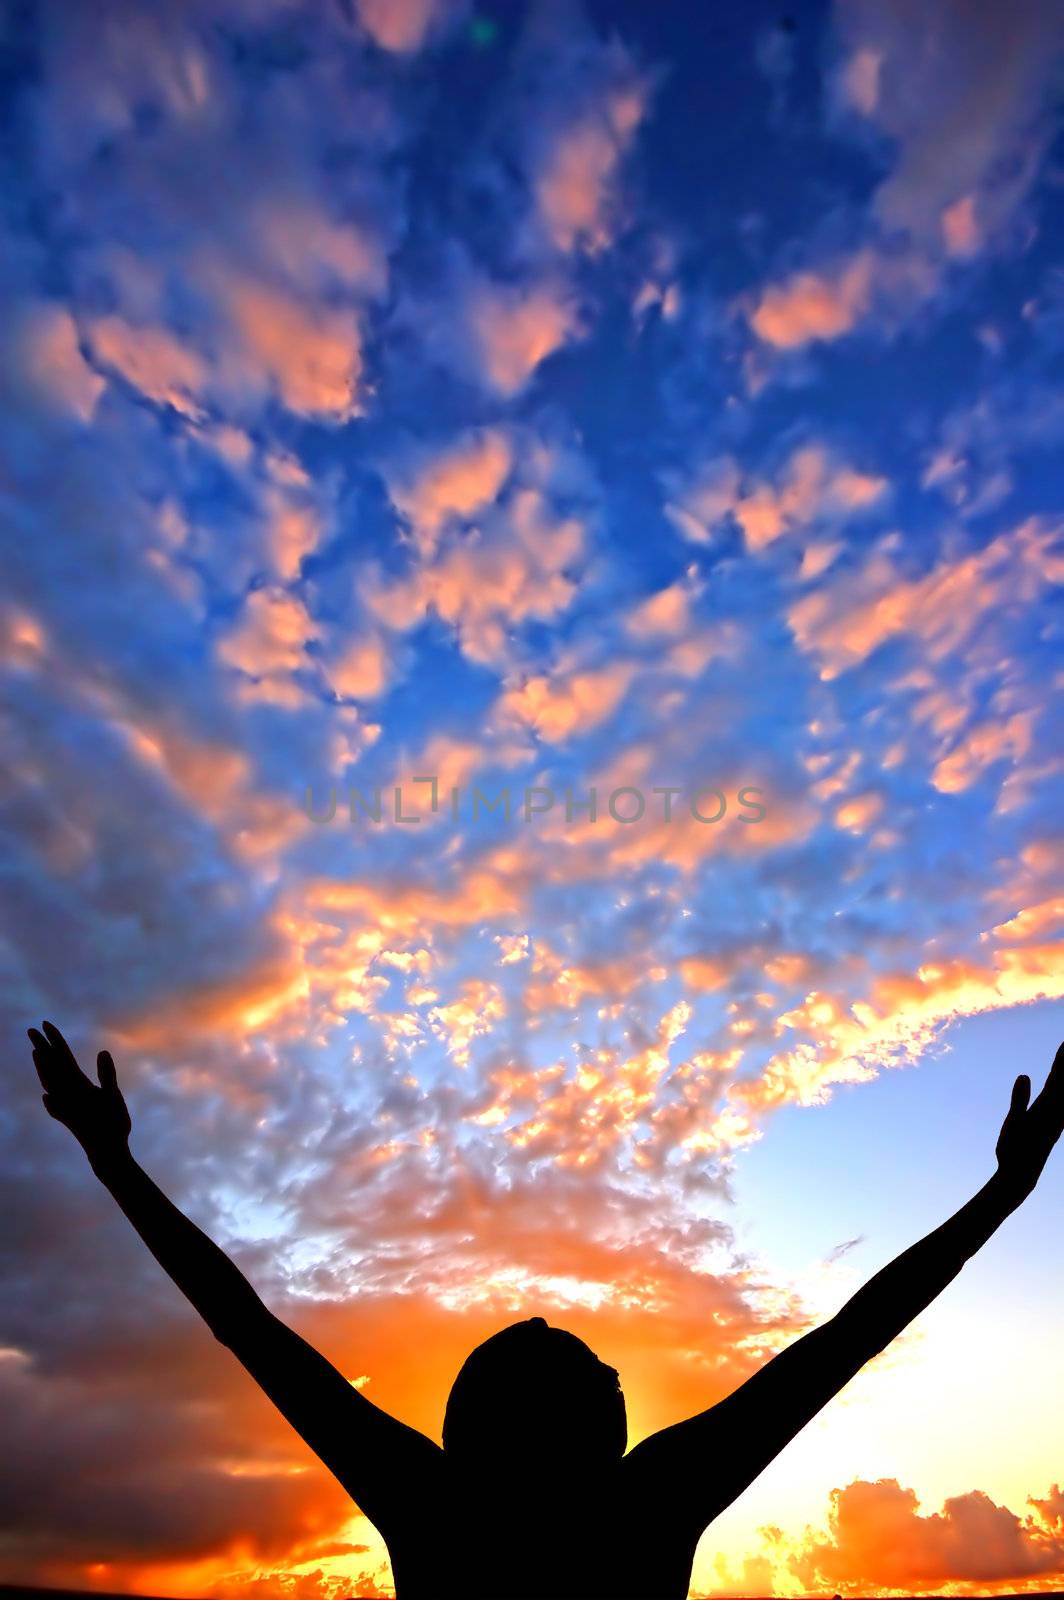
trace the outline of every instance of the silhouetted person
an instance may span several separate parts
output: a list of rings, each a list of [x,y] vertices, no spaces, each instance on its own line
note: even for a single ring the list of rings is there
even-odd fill
[[[442,1448],[370,1402],[315,1350],[271,1314],[233,1263],[161,1193],[128,1151],[130,1120],[108,1052],[97,1055],[98,1087],[82,1072],[57,1027],[29,1030],[46,1107],[81,1143],[93,1168],[164,1269],[379,1530],[390,1552],[398,1600],[448,1596],[637,1600],[681,1600],[687,1593],[695,1547],[702,1532],[834,1395],[932,1301],[1033,1189],[1064,1124],[1064,1045],[1033,1105],[1029,1077],[1018,1076],[997,1146],[996,1173],[955,1215],[879,1272],[829,1321],[795,1341],[716,1406],[647,1438],[626,1455],[626,1415],[618,1378],[580,1339],[535,1317],[504,1329],[474,1350],[457,1376],[447,1404]]]

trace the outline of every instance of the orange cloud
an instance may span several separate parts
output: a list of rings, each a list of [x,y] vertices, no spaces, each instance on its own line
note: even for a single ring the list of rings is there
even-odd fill
[[[687,626],[689,619],[690,592],[682,582],[677,582],[653,594],[630,611],[626,619],[626,628],[637,640],[682,632]]]
[[[748,493],[737,498],[731,507],[744,532],[749,547],[757,552],[773,541],[783,532],[824,516],[839,517],[864,510],[880,498],[886,487],[886,480],[833,462],[823,447],[813,444],[799,448],[793,453],[779,482],[775,487],[765,484],[757,485]]]
[[[1034,717],[1031,713],[1019,712],[998,722],[982,722],[972,729],[938,762],[933,771],[931,781],[941,793],[955,793],[968,789],[988,767],[1005,758],[1016,764],[1029,753],[1032,745]]]
[[[159,771],[192,811],[212,822],[235,853],[251,861],[275,854],[300,835],[308,825],[306,817],[285,799],[255,789],[251,761],[242,751],[189,736],[172,718],[150,718],[117,703],[113,711],[113,725],[123,731],[137,759]]]
[[[174,1052],[204,1034],[243,1040],[266,1029],[276,1038],[341,1023],[354,1012],[372,1016],[385,1033],[395,1038],[431,1031],[450,1041],[457,1061],[467,1061],[470,1041],[492,1030],[503,1014],[503,998],[492,985],[461,987],[452,1000],[430,991],[407,995],[410,1005],[434,1004],[426,1019],[376,1009],[389,983],[376,962],[424,976],[431,944],[442,935],[501,918],[522,918],[532,867],[502,851],[496,857],[470,869],[451,886],[311,880],[286,894],[264,930],[267,950],[225,979],[187,986],[137,1013],[116,1013],[107,1023],[125,1045]],[[308,825],[304,814],[290,807],[290,816],[300,831]],[[238,1097],[246,1092],[236,1080],[229,1086]]]
[[[835,824],[842,830],[857,833],[863,833],[882,811],[883,802],[882,796],[874,792],[865,792],[846,801],[838,807],[835,813]]]
[[[264,863],[297,838],[309,826],[306,817],[285,798],[256,787],[252,761],[241,748],[190,733],[175,708],[148,711],[116,681],[92,681],[84,698],[111,737],[119,737],[135,760],[156,775],[193,815],[211,823],[226,848],[243,861]],[[72,661],[29,613],[10,609],[0,612],[0,659],[26,670],[46,670],[52,682],[70,691],[74,699],[85,686],[80,663]],[[78,832],[78,850],[91,846],[92,834]]]
[[[916,1493],[892,1478],[870,1481],[857,1479],[844,1488],[832,1490],[828,1539],[810,1538],[788,1564],[806,1590],[833,1589],[840,1594],[876,1591],[921,1592],[959,1583],[1002,1584],[1051,1575],[1064,1575],[1064,1539],[1030,1517],[1022,1519],[978,1489],[945,1500],[941,1513],[921,1514]]]
[[[1054,1529],[1064,1534],[1064,1491],[1059,1484],[1054,1483],[1045,1499],[1038,1499],[1032,1496],[1028,1498],[1028,1503],[1034,1506],[1041,1521],[1049,1528]]]
[[[687,987],[696,991],[713,991],[724,986],[731,974],[731,964],[722,959],[699,956],[685,959],[680,962],[680,973]]]
[[[287,583],[298,578],[303,560],[314,550],[321,536],[321,519],[312,508],[295,504],[278,497],[269,501],[270,523],[268,536],[273,565],[279,577]]]
[[[997,940],[1024,942],[1037,939],[1064,926],[1064,897],[1057,897],[1026,908],[1004,923],[998,925],[991,931]]]
[[[432,1008],[429,1013],[429,1021],[434,1030],[446,1040],[449,1053],[459,1066],[467,1066],[470,1059],[470,1045],[473,1040],[490,1032],[506,1013],[505,999],[496,985],[481,979],[470,979],[463,983],[455,1000]]]
[[[748,641],[737,623],[730,619],[693,628],[687,637],[678,639],[671,647],[664,659],[666,669],[684,678],[697,678],[712,659],[736,661],[743,652]]]
[[[395,506],[411,525],[420,548],[428,554],[434,546],[441,528],[449,518],[468,518],[494,502],[510,472],[513,458],[509,440],[502,430],[495,428],[474,431],[464,435],[447,450],[425,462],[409,477],[389,477],[389,492]]]
[[[526,724],[549,744],[561,744],[577,733],[583,733],[601,723],[617,709],[632,680],[634,668],[630,663],[618,662],[603,668],[552,678],[542,675],[531,678],[518,689],[507,691],[498,702],[501,715]]]
[[[294,707],[304,702],[305,694],[293,681],[291,675],[306,664],[305,645],[318,636],[318,628],[298,599],[287,591],[266,588],[251,591],[246,598],[242,615],[235,628],[217,642],[219,660],[241,672],[250,681],[241,684],[240,697]]]
[[[575,1012],[586,997],[602,998],[612,1005],[622,996],[631,994],[644,981],[659,982],[669,974],[666,967],[648,967],[644,954],[614,958],[567,962],[554,953],[544,939],[536,937],[531,973],[523,994],[524,1005],[533,1013],[554,1012]]]
[[[325,667],[326,675],[338,695],[357,700],[375,699],[383,693],[388,684],[390,661],[388,650],[379,638],[364,637],[355,640],[341,655]]]
[[[1064,995],[1064,946],[1058,943],[999,948],[986,964],[955,959],[928,962],[912,973],[893,973],[875,979],[865,1000],[814,991],[778,1019],[780,1030],[795,1027],[811,1039],[775,1056],[757,1076],[730,1086],[725,1107],[705,1133],[717,1149],[759,1138],[758,1122],[764,1112],[784,1103],[808,1105],[823,1103],[832,1085],[866,1081],[883,1067],[910,1060],[932,1044],[945,1021]]]
[[[825,446],[813,441],[794,450],[774,481],[743,482],[736,462],[727,459],[711,464],[703,477],[665,511],[684,536],[699,544],[707,541],[716,525],[730,513],[742,528],[749,549],[759,553],[784,534],[820,520],[838,522],[867,510],[882,498],[888,481],[874,474],[862,472],[837,459]]]
[[[939,659],[958,647],[986,615],[1007,605],[1031,600],[1046,583],[1055,582],[1063,566],[1055,549],[1060,531],[1033,517],[973,553],[956,561],[943,560],[922,578],[906,579],[892,558],[897,541],[882,541],[862,570],[795,601],[787,616],[799,647],[820,658],[822,679],[830,679],[865,658],[885,641],[904,632],[919,638],[931,660]]]
[[[352,1521],[350,1501],[284,1422],[256,1397],[246,1377],[203,1333],[176,1329],[162,1300],[135,1341],[111,1324],[105,1351],[89,1342],[87,1360],[59,1372],[16,1348],[0,1349],[0,1379],[9,1447],[20,1462],[16,1498],[5,1497],[5,1535],[0,1575],[4,1581],[134,1593],[215,1594],[214,1580],[226,1573],[295,1565],[336,1542],[337,1532]],[[63,1450],[64,1472],[56,1483],[53,1464],[55,1448]],[[159,1396],[159,1372],[167,1372],[166,1401]],[[111,1462],[106,1476],[99,1471],[104,1457]]]
[[[571,571],[584,549],[585,529],[576,517],[556,518],[544,496],[528,487],[513,494],[501,516],[471,536],[443,548],[408,577],[388,585],[374,578],[363,585],[363,597],[369,610],[387,627],[404,631],[416,625],[430,608],[456,629],[462,649],[472,660],[496,664],[504,658],[510,628],[530,618],[545,619],[567,609],[577,589]]]
[[[562,1168],[586,1169],[603,1161],[611,1147],[628,1136],[638,1121],[653,1108],[662,1076],[670,1070],[670,1050],[691,1019],[691,1007],[681,1000],[659,1019],[651,1042],[622,1060],[613,1051],[603,1048],[587,1053],[573,1073],[564,1075],[554,1066],[537,1072],[513,1074],[505,1069],[490,1076],[497,1094],[477,1115],[484,1126],[508,1121],[517,1109],[520,1118],[505,1130],[507,1141],[536,1157],[550,1156]]]
[[[223,288],[224,299],[243,345],[236,357],[236,377],[249,379],[258,387],[271,384],[282,401],[292,412],[337,423],[349,420],[360,413],[361,341],[357,316],[350,310],[310,309],[294,297],[250,280],[230,279]]]
[[[0,662],[7,666],[32,670],[42,665],[50,648],[47,634],[39,620],[28,611],[7,604],[0,611]]]
[[[805,795],[788,793],[765,780],[753,780],[748,772],[715,774],[711,786],[694,782],[670,799],[654,792],[655,777],[648,775],[651,752],[645,747],[593,777],[587,788],[595,787],[599,814],[594,823],[577,811],[575,821],[545,830],[555,843],[563,842],[567,851],[582,851],[578,871],[599,878],[651,862],[668,865],[686,875],[714,854],[754,854],[805,838],[817,822],[817,813]],[[757,822],[738,820],[751,814],[739,805],[738,792],[746,787],[758,787],[757,800],[766,812]],[[616,817],[608,809],[613,791],[628,787],[640,789],[644,804],[640,816],[638,798],[628,795],[616,799]],[[574,809],[587,803],[587,792],[578,789],[573,796]]]
[[[178,1053],[202,1036],[240,1041],[269,1027],[274,1037],[302,1031],[307,1022],[310,985],[297,949],[277,939],[273,950],[232,976],[178,989],[138,1011],[114,1011],[103,1023],[124,1048],[141,1051]],[[208,1069],[200,1073],[186,1068],[183,1081],[186,1088],[214,1089],[260,1113],[266,1109],[270,1098],[242,1084],[234,1075],[226,1077]]]
[[[782,284],[765,289],[749,319],[756,334],[765,342],[779,349],[795,349],[815,340],[831,341],[850,331],[870,307],[872,292],[872,257],[870,251],[862,251],[830,275],[807,272],[797,273]]]

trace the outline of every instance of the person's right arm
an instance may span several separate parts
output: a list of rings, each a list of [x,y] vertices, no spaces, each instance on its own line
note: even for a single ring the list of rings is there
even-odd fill
[[[59,1030],[46,1021],[43,1032],[29,1030],[47,1111],[71,1130],[85,1151],[95,1176],[105,1185],[152,1254],[199,1313],[216,1338],[230,1350],[386,1537],[402,1514],[409,1496],[429,1489],[442,1461],[442,1450],[429,1439],[373,1404],[316,1350],[268,1310],[247,1279],[223,1251],[167,1198],[134,1158],[129,1148],[130,1120],[109,1053],[98,1054],[98,1087],[83,1073]]]
[[[1050,1152],[1064,1128],[1064,1049],[1061,1045],[1041,1094],[1029,1108],[1030,1078],[1018,1077],[997,1145],[998,1167],[991,1179],[949,1219],[882,1269],[828,1322],[797,1339],[716,1406],[645,1439],[626,1458],[633,1472],[668,1485],[669,1505],[692,1526],[705,1527],[752,1482],[799,1431],[873,1357],[882,1351],[943,1289],[1035,1187]]]

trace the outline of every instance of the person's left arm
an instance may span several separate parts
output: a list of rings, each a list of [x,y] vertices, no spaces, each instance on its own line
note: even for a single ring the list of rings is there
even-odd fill
[[[626,1458],[632,1474],[667,1486],[668,1505],[684,1520],[704,1528],[754,1480],[796,1434],[875,1356],[933,1301],[1035,1187],[1050,1152],[1064,1128],[1064,1049],[1061,1045],[1040,1096],[1028,1107],[1031,1085],[1026,1074],[1018,1078],[996,1148],[998,1168],[988,1182],[950,1218],[883,1268],[829,1321],[796,1340],[717,1405],[644,1440]]]

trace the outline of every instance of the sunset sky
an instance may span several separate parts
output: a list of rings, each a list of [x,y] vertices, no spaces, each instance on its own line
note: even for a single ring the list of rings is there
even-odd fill
[[[24,0],[0,13],[3,138],[0,406],[2,762],[0,1304],[0,1580],[231,1600],[327,1600],[392,1592],[382,1541],[164,1277],[41,1102],[24,1029],[52,1018],[84,1059],[113,1050],[143,1166],[240,1263],[265,1299],[379,1403],[438,1439],[448,1385],[473,1344],[532,1313],[576,1332],[622,1374],[633,1441],[719,1399],[985,1183],[1015,1073],[1042,1081],[1064,1029],[1060,681],[1064,412],[1064,12],[1055,0],[745,0],[502,0]],[[910,1330],[858,1377],[702,1538],[694,1594],[975,1593],[1064,1588],[1064,1155],[1033,1197]],[[459,1537],[438,1558],[454,1584],[471,1556]]]

